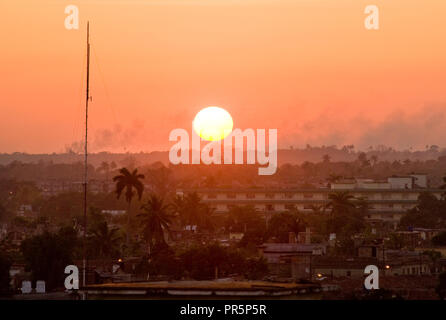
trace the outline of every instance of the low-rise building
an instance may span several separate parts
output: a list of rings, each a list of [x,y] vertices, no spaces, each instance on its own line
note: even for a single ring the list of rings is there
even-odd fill
[[[310,279],[312,273],[311,262],[314,256],[320,256],[326,254],[326,246],[321,244],[284,243],[265,243],[259,247],[260,253],[267,261],[270,272],[269,274],[286,278],[303,279]]]
[[[339,257],[325,256],[315,257],[312,264],[313,268],[313,275],[320,277],[336,278],[341,277],[363,278],[365,275],[364,271],[367,265],[376,265],[380,271],[380,276],[420,275],[427,275],[431,274],[431,263],[427,256],[415,254],[413,255],[409,255],[395,256],[387,255],[387,259],[383,260],[369,257]]]

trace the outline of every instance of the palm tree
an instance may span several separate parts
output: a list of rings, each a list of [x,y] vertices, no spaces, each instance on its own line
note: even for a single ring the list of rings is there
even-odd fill
[[[329,201],[326,206],[326,208],[330,209],[330,217],[331,223],[330,229],[335,232],[342,229],[344,221],[343,217],[348,217],[351,212],[356,209],[355,203],[352,201],[355,199],[354,196],[345,191],[343,192],[339,192],[333,193],[328,195]]]
[[[328,235],[328,221],[329,217],[325,214],[326,206],[324,205],[310,205],[310,210],[311,208],[312,212],[306,215],[306,219],[308,223],[308,224],[313,230],[317,230],[317,233],[319,233],[324,235]]]
[[[170,231],[171,219],[170,210],[168,205],[164,204],[163,199],[159,197],[154,194],[151,194],[147,202],[141,206],[142,212],[138,216],[141,220],[141,224],[143,228],[143,233],[146,240],[148,244],[148,250],[150,254],[155,244],[165,245],[166,243],[164,236],[164,233]]]
[[[333,193],[329,195],[330,202],[326,206],[331,209],[331,213],[328,224],[329,228],[334,232],[339,233],[348,238],[355,233],[362,232],[365,226],[364,222],[364,218],[370,208],[369,204],[365,199],[359,198],[359,199],[344,191],[344,192]]]
[[[355,208],[355,204],[353,203],[354,197],[354,196],[345,191],[343,192],[330,193],[328,197],[330,201],[327,203],[326,208],[330,208],[331,210],[332,215],[344,213],[344,212],[349,211]]]
[[[361,198],[357,198],[357,201],[356,206],[359,216],[364,217],[368,215],[369,213],[373,208],[369,203],[366,198],[365,198],[359,197]]]
[[[202,209],[202,205],[201,200],[199,196],[196,192],[194,192],[184,195],[186,196],[176,196],[174,199],[172,204],[174,208],[174,210],[178,215],[183,226],[187,226],[187,225],[191,226],[200,224],[201,219]]]
[[[310,209],[312,210],[312,213],[318,216],[320,216],[320,215],[325,213],[325,209],[327,208],[323,205],[316,205],[312,204],[314,205],[310,205]]]
[[[119,250],[119,242],[121,239],[119,235],[117,234],[119,229],[115,228],[109,229],[107,222],[103,221],[105,222],[98,223],[92,231],[91,229],[91,235],[90,240],[93,248],[98,254],[99,258],[110,258],[114,256]]]
[[[127,247],[129,244],[130,222],[130,214],[131,202],[135,194],[134,188],[135,189],[139,200],[141,200],[144,188],[144,184],[140,181],[145,178],[143,174],[138,174],[137,168],[131,172],[126,168],[119,169],[120,175],[114,176],[113,180],[116,184],[116,190],[117,198],[119,199],[125,188],[125,198],[128,204],[127,217],[127,228],[126,241]]]

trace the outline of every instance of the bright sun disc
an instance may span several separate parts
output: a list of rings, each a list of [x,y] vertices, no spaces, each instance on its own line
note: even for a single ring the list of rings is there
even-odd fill
[[[193,128],[196,133],[203,139],[209,141],[217,141],[223,139],[232,132],[233,126],[233,121],[231,115],[227,111],[222,108],[214,106],[210,106],[205,108],[198,112],[193,121]]]

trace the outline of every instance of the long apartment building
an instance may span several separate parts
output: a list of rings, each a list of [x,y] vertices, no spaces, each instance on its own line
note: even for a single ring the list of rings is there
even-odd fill
[[[440,198],[444,190],[429,188],[427,176],[423,174],[404,176],[393,176],[381,181],[370,179],[355,179],[345,180],[333,183],[329,187],[317,188],[278,188],[274,189],[258,188],[238,188],[216,189],[206,188],[177,190],[179,195],[189,192],[197,192],[201,198],[203,202],[214,208],[216,213],[228,212],[232,206],[252,205],[261,212],[272,214],[289,210],[295,208],[303,212],[311,212],[314,205],[326,205],[329,201],[329,193],[346,191],[357,198],[361,198],[369,203],[370,210],[366,219],[370,221],[381,221],[388,222],[396,226],[400,219],[406,211],[412,208],[416,205],[420,193],[429,192]]]

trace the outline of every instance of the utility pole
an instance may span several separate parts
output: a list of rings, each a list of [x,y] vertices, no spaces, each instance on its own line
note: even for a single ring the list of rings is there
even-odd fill
[[[90,60],[90,51],[89,28],[89,22],[87,22],[87,69],[86,86],[85,121],[85,147],[84,151],[85,155],[84,162],[84,189],[83,218],[83,224],[84,228],[83,233],[83,281],[82,281],[84,288],[86,285],[86,271],[87,267],[86,248],[87,221],[87,198],[88,164],[88,107],[90,98],[89,93],[89,82]]]

